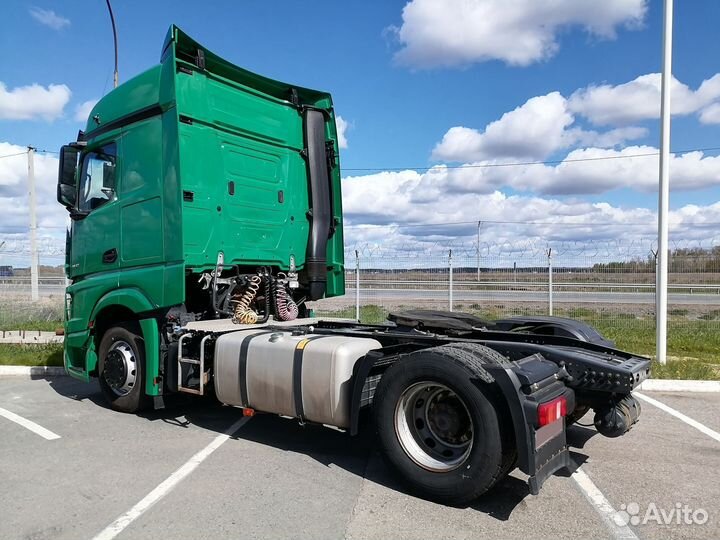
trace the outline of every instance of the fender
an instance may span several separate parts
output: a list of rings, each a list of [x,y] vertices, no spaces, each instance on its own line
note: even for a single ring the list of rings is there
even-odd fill
[[[377,382],[366,390],[365,386],[368,378],[380,375],[404,354],[425,348],[423,344],[413,343],[386,346],[378,350],[372,350],[356,362],[353,373],[352,382],[352,390],[350,396],[350,436],[356,436],[359,430],[360,410],[370,403]],[[483,383],[493,383],[495,378],[485,369],[480,367],[480,378]]]
[[[157,321],[152,318],[142,318],[138,320],[141,330],[144,344],[146,376],[145,385],[145,391],[147,395],[154,396],[160,395],[161,382],[159,370],[159,338]],[[120,305],[139,315],[157,309],[139,289],[133,288],[124,288],[111,291],[103,296],[94,307],[89,320],[92,325],[99,314],[104,308]],[[86,361],[86,373],[89,373],[97,367],[97,356],[93,346],[87,350]]]
[[[543,335],[567,337],[611,348],[615,348],[615,343],[601,335],[599,331],[583,321],[563,317],[551,316],[518,316],[494,321],[492,325],[493,330],[508,331],[523,331]]]
[[[126,307],[134,313],[139,314],[156,309],[158,306],[153,305],[143,292],[135,288],[123,288],[110,291],[99,299],[94,308],[89,319],[90,323],[94,322],[100,312],[107,307],[115,305],[120,305]]]

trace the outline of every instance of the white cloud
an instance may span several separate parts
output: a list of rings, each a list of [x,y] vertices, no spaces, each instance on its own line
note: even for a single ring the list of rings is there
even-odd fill
[[[346,133],[349,127],[350,127],[347,121],[340,116],[336,114],[336,127],[337,131],[338,143],[340,149],[346,149],[348,146],[348,142],[346,137]]]
[[[369,242],[386,247],[407,243],[416,247],[424,241],[446,246],[448,241],[465,238],[471,242],[477,233],[477,219],[489,224],[481,228],[482,241],[498,245],[504,242],[533,241],[579,241],[605,240],[630,242],[638,238],[653,238],[656,233],[656,214],[654,210],[642,207],[619,207],[606,202],[591,202],[579,200],[567,200],[525,195],[507,195],[497,190],[481,193],[466,191],[447,191],[442,175],[421,175],[414,171],[385,172],[365,176],[343,178],[343,204],[347,227],[346,231],[347,245]],[[720,220],[720,202],[707,205],[688,205],[669,212],[673,240],[707,240],[717,237],[716,225]],[[429,223],[437,225],[417,227],[413,225]],[[434,197],[429,192],[442,193],[442,197]],[[492,222],[508,222],[493,226]]]
[[[498,120],[488,124],[483,132],[463,127],[455,127],[450,129],[433,151],[433,158],[452,161],[507,157],[537,159],[542,158],[565,146],[563,140],[566,128],[573,123],[573,116],[566,111],[565,100],[557,91],[544,96],[540,96],[529,99],[525,104],[505,114]]]
[[[511,187],[514,191],[546,195],[596,195],[619,189],[626,189],[649,193],[656,192],[658,185],[658,149],[650,146],[630,146],[620,150],[591,147],[573,150],[558,164],[511,165],[504,160],[486,160],[467,163],[457,168],[438,165],[421,174],[415,171],[389,172],[378,173],[357,181],[352,177],[347,178],[343,188],[354,204],[359,203],[358,209],[370,218],[374,213],[387,214],[393,212],[395,195],[387,193],[387,185],[397,185],[396,191],[407,195],[408,199],[421,205],[430,202],[439,202],[451,212],[463,212],[450,199],[453,194],[485,195]],[[671,190],[697,190],[720,186],[720,156],[708,156],[696,151],[670,157]],[[423,207],[396,210],[398,214],[407,213],[410,220],[427,221],[428,215]]]
[[[88,118],[90,113],[95,105],[98,101],[98,99],[93,99],[82,102],[75,107],[74,120],[80,122],[86,122]]]
[[[706,124],[720,124],[720,102],[710,105],[702,110],[699,117],[700,122]]]
[[[29,10],[30,15],[38,22],[55,30],[59,30],[71,24],[69,19],[57,14],[52,10],[48,10],[37,7],[31,7]]]
[[[0,119],[15,120],[25,120],[41,118],[50,121],[62,116],[64,108],[70,99],[71,93],[70,89],[64,84],[51,84],[47,88],[37,84],[19,87],[9,90],[4,83],[0,82]]]
[[[574,128],[567,133],[568,143],[587,146],[594,146],[602,148],[608,148],[623,145],[630,140],[636,140],[645,137],[648,133],[647,128],[632,126],[610,129],[604,132],[599,132],[592,130],[586,130]]]
[[[28,160],[26,147],[0,141],[0,156],[19,155],[0,159],[0,213],[3,217],[0,223],[0,242],[6,242],[0,251],[3,260],[12,259],[11,264],[27,264],[29,257],[28,247],[29,209],[27,175]],[[35,153],[34,163],[39,246],[44,261],[49,256],[55,257],[57,263],[64,247],[64,237],[67,220],[67,211],[56,202],[55,195],[58,166],[58,159],[50,155]]]
[[[573,150],[558,164],[540,164],[509,166],[501,160],[473,162],[462,168],[450,168],[440,164],[422,175],[421,183],[425,184],[427,194],[431,189],[437,191],[437,196],[449,191],[476,193],[487,193],[497,189],[510,188],[524,192],[559,195],[599,194],[622,188],[651,193],[657,190],[659,173],[658,166],[658,149],[650,146],[629,146],[620,150],[591,147]],[[720,156],[707,156],[698,151],[672,156],[670,162],[671,190],[696,190],[720,186]]]
[[[496,59],[512,65],[524,66],[552,57],[559,48],[557,37],[559,31],[567,27],[580,27],[593,36],[606,39],[614,39],[618,27],[636,28],[642,24],[647,8],[647,0],[551,0],[542,2],[535,0],[411,0],[402,11],[402,26],[392,29],[403,47],[396,54],[396,59],[403,64],[423,68],[460,66]]]
[[[661,76],[658,72],[640,76],[629,82],[616,85],[605,84],[588,86],[573,93],[568,100],[570,111],[588,118],[595,125],[621,125],[660,117],[660,94]],[[696,91],[673,77],[671,85],[671,106],[673,115],[688,115],[702,110],[720,98],[720,73],[700,83]]]
[[[541,160],[560,150],[579,144],[610,147],[622,144],[626,141],[641,138],[648,132],[644,128],[632,127],[619,128],[602,133],[588,131],[578,127],[570,127],[575,121],[573,114],[568,110],[567,101],[559,92],[553,92],[546,95],[531,98],[526,103],[510,112],[504,114],[499,120],[492,122],[481,132],[475,129],[460,126],[449,129],[434,149],[432,155],[433,159],[449,161],[471,161],[509,158],[521,160]]]

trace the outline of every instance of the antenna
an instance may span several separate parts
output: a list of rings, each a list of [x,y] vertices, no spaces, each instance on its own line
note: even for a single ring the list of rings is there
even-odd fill
[[[114,16],[110,1],[111,0],[106,0],[107,7],[109,12],[112,28],[114,44],[114,88],[117,88],[119,76],[118,71],[118,45],[116,28]]]

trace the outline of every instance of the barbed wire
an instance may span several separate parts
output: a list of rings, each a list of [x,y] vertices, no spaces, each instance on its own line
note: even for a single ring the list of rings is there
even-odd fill
[[[550,248],[554,257],[579,257],[601,259],[618,258],[624,260],[647,257],[657,251],[657,238],[653,235],[641,236],[634,238],[598,238],[566,239],[540,235],[530,238],[521,238],[522,234],[506,230],[495,231],[491,228],[484,230],[480,239],[473,235],[460,235],[441,237],[434,235],[423,237],[402,234],[399,227],[383,227],[382,240],[354,238],[352,234],[346,236],[344,250],[347,258],[353,257],[356,250],[365,257],[444,257],[451,249],[454,257],[514,257],[522,259],[531,259],[546,257]],[[688,250],[698,250],[697,256],[702,256],[704,251],[720,250],[720,235],[711,237],[671,239],[670,245],[671,251]],[[0,236],[0,255],[31,255],[30,241],[24,231]],[[64,256],[66,240],[64,236],[40,236],[37,241],[38,251],[42,256],[58,257]],[[557,227],[561,232],[568,224],[560,223],[545,223]],[[441,224],[427,225],[435,228]]]
[[[344,251],[346,260],[354,259],[357,251],[358,256],[373,259],[395,259],[399,258],[412,259],[427,258],[446,259],[452,251],[453,259],[487,259],[496,258],[527,260],[546,260],[550,251],[553,259],[582,259],[585,263],[590,260],[603,261],[613,261],[646,260],[654,257],[657,250],[657,239],[652,237],[627,240],[614,239],[606,240],[560,240],[530,239],[486,241],[470,241],[459,239],[448,241],[425,242],[403,239],[389,239],[381,243],[361,241],[347,244]],[[678,240],[670,242],[670,249],[675,257],[702,258],[717,258],[720,254],[720,238],[701,240]]]

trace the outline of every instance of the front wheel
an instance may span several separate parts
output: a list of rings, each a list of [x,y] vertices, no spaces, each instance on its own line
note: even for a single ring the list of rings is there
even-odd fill
[[[415,492],[424,497],[444,503],[459,505],[469,503],[486,491],[504,474],[501,427],[494,405],[477,384],[479,363],[476,356],[459,349],[445,346],[415,352],[388,368],[377,387],[373,405],[378,436],[381,448],[386,458]]]
[[[144,343],[138,329],[129,324],[120,324],[108,329],[103,335],[98,349],[99,369],[99,382],[103,395],[112,409],[123,412],[134,413],[143,409],[147,403],[147,397],[144,391],[145,366]]]

